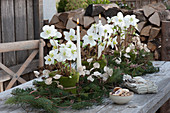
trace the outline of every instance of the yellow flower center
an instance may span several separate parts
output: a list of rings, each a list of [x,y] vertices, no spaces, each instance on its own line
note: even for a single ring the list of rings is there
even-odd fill
[[[52,53],[51,52],[50,57],[54,57],[54,54]]]
[[[113,41],[113,44],[116,45],[118,43],[115,41]]]
[[[133,22],[133,18],[130,18],[130,22]]]
[[[46,30],[46,34],[50,34],[52,32],[50,30]]]
[[[71,48],[72,47],[71,43],[68,48]]]
[[[88,40],[93,40],[93,37],[91,36],[87,37],[90,39]]]
[[[53,49],[57,49],[57,46],[53,46]]]
[[[73,35],[70,35],[70,40],[71,40],[75,37]]]
[[[63,52],[63,55],[66,56],[66,52]]]
[[[119,19],[119,22],[122,22],[122,19]]]
[[[104,46],[104,43],[101,43],[101,46]]]
[[[48,61],[51,61],[50,57],[49,59],[48,57]]]
[[[77,50],[71,50],[71,53],[74,54],[74,52]]]

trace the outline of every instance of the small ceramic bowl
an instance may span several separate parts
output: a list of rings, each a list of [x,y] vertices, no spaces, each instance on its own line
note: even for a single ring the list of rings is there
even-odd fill
[[[110,98],[114,103],[119,104],[126,104],[127,103],[133,98],[134,94],[133,92],[129,92],[132,94],[128,96],[123,96],[113,95],[111,91],[109,95],[110,95]]]

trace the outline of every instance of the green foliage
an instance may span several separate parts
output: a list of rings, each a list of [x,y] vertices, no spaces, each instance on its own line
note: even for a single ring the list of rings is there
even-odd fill
[[[158,72],[159,70],[159,68],[155,68],[152,63],[151,61],[153,60],[153,54],[151,53],[146,52],[143,50],[139,50],[137,55],[133,52],[128,53],[130,56],[130,58],[127,58],[123,55],[127,52],[123,51],[122,50],[122,55],[121,60],[122,60],[120,64],[117,64],[115,61],[115,59],[119,57],[120,55],[121,54],[117,51],[115,51],[113,56],[108,55],[106,56],[107,60],[109,63],[109,67],[121,68],[120,69],[124,72],[122,73],[128,74],[134,76],[140,76],[145,74],[150,73]],[[117,79],[117,77],[114,78]]]
[[[89,5],[86,3],[86,0],[69,0],[67,4],[66,3],[65,11],[75,10],[81,8],[85,8]]]
[[[92,1],[94,0],[87,0],[87,3],[90,4],[109,4],[111,2],[108,0],[98,0]]]
[[[93,105],[98,105],[102,103],[102,99],[105,97],[108,97],[108,92],[111,90],[107,87],[110,85],[112,85],[112,83],[105,85],[106,84],[102,82],[102,80],[95,78],[95,81],[93,82],[88,81],[87,78],[88,77],[80,77],[81,81],[78,85],[77,83],[77,93],[75,94],[70,93],[56,87],[57,83],[55,83],[55,82],[50,85],[44,85],[44,84],[43,80],[42,82],[35,81],[34,84],[36,86],[36,90],[32,89],[16,89],[12,91],[12,93],[14,96],[10,98],[6,101],[6,104],[14,104],[23,105],[27,104],[30,105],[35,108],[42,109],[50,113],[56,113],[58,112],[58,108],[68,108],[77,109],[88,108],[92,106]]]
[[[60,0],[60,2],[58,4],[58,10],[57,8],[58,12],[65,12],[65,9],[67,2],[68,4],[67,0]]]

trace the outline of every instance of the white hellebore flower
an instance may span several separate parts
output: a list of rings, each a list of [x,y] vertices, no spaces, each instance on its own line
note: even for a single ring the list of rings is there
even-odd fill
[[[71,28],[69,32],[64,31],[65,39],[65,40],[69,41],[73,41],[77,40],[77,36],[75,34],[75,30]]]
[[[53,59],[56,59],[58,55],[58,49],[54,49],[56,50],[52,50],[49,52],[49,56]]]
[[[103,81],[107,81],[107,80],[109,77],[110,76],[106,73],[104,73],[104,75],[103,73],[101,77],[103,78]]]
[[[48,70],[43,70],[43,77],[48,78],[49,76],[50,71]]]
[[[38,78],[38,75],[41,74],[37,71],[33,71],[35,76]]]
[[[95,71],[92,75],[96,76],[97,77],[101,76],[101,73],[97,71]]]
[[[119,64],[122,62],[121,58],[119,56],[118,59],[115,60],[116,63]]]
[[[45,84],[49,85],[52,84],[52,78],[48,78],[45,80]]]
[[[105,65],[104,70],[109,76],[112,76],[113,72],[113,69],[110,68],[106,66]]]
[[[75,44],[71,41],[69,41],[66,43],[66,47],[71,49],[71,58],[67,60],[76,60],[77,56],[77,48]]]
[[[60,78],[62,75],[57,74],[52,78],[56,79],[60,79]]]
[[[48,65],[54,64],[54,58],[50,57],[50,55],[48,55],[44,57],[45,61],[46,59],[45,64]]]
[[[59,54],[61,58],[61,59],[63,62],[67,60],[70,60],[71,58],[71,49],[69,48],[60,48],[60,53]]]
[[[130,54],[129,56],[127,53],[123,55],[127,58],[130,58]]]
[[[111,35],[113,32],[112,27],[114,26],[107,24],[103,26],[103,30],[105,39],[106,39],[111,36]]]
[[[129,53],[131,50],[130,46],[129,48],[128,46],[125,51],[127,52],[125,53]]]
[[[61,38],[62,36],[63,35],[59,32],[56,31],[58,30],[56,30],[54,25],[48,26],[50,25],[45,25],[43,28],[43,32],[41,32],[40,36],[45,39],[48,39],[50,37],[55,37],[56,35],[57,38]]]
[[[124,27],[124,18],[122,12],[120,12],[116,15],[118,16],[114,16],[114,20],[113,21],[115,25],[117,25],[122,28]]]
[[[87,77],[87,81],[88,80],[92,82],[94,81],[94,77],[93,79],[92,76],[88,76],[90,77]]]
[[[106,45],[106,41],[104,42],[99,44],[98,49],[98,58],[97,56],[98,60],[102,54],[103,50],[104,50]]]
[[[58,45],[58,40],[50,39],[50,43],[53,47],[54,45],[56,50],[57,49],[59,44]]]
[[[69,41],[66,43],[66,47],[74,50],[77,50],[77,48],[75,44],[71,41]]]
[[[86,62],[91,63],[93,60],[93,58],[91,58],[86,60],[88,61]]]
[[[85,70],[85,74],[88,75],[90,75],[90,71],[89,70]]]
[[[96,68],[100,68],[100,64],[97,62],[93,64],[93,67]]]
[[[96,45],[96,41],[95,41],[93,36],[91,36],[85,35],[83,38],[84,41],[83,46],[83,47],[89,44],[90,44],[90,47],[92,47]]]
[[[90,47],[92,47],[96,45],[96,41],[94,40],[98,40],[98,35],[95,33],[89,33],[91,32],[87,33],[88,34],[84,36],[83,39],[84,40],[83,47],[89,44],[90,44]]]
[[[89,44],[90,44],[90,47],[92,47],[96,45],[95,37],[96,38],[95,36],[97,35],[92,35],[94,34],[90,35],[86,35],[83,37],[84,43],[83,42],[83,47]]]
[[[111,18],[107,17],[107,23],[110,24],[108,23],[113,23],[114,18],[112,16]]]
[[[87,30],[87,34],[95,33],[96,35],[99,31],[99,25],[97,24],[92,24],[90,28]]]

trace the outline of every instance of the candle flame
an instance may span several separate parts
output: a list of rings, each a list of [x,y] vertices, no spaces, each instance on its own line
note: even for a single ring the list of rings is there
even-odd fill
[[[101,14],[99,14],[99,19],[101,19]]]
[[[77,18],[77,24],[79,24],[79,18]]]

